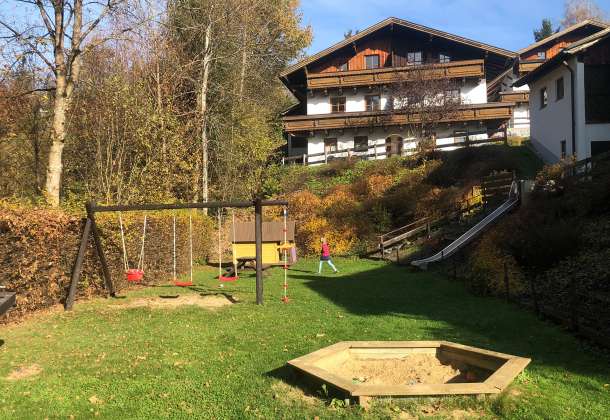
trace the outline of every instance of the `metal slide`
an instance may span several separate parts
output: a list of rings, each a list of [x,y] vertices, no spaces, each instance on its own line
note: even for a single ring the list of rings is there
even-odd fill
[[[478,223],[450,244],[441,251],[431,257],[411,262],[411,264],[421,269],[426,270],[429,263],[441,261],[451,256],[471,241],[491,224],[515,207],[519,202],[519,189],[517,181],[513,181],[508,195],[508,199],[491,213]]]

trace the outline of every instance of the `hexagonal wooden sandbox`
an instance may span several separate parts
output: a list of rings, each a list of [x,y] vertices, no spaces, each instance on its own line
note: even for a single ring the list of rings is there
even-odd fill
[[[288,362],[293,367],[318,380],[326,383],[347,393],[358,400],[361,405],[367,405],[371,397],[392,397],[496,394],[502,392],[529,363],[531,359],[495,352],[445,341],[352,341],[337,343]]]

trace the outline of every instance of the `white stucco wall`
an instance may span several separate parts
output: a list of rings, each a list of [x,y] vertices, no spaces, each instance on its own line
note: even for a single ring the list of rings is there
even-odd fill
[[[564,66],[560,66],[530,84],[530,130],[532,143],[546,162],[557,162],[561,157],[561,141],[566,140],[566,151],[568,155],[572,153],[571,144],[571,104],[570,73]],[[556,79],[564,77],[564,98],[556,102]],[[541,99],[540,92],[543,87],[546,87],[548,96],[548,106],[540,108]]]
[[[485,79],[476,80],[472,80],[468,79],[464,85],[460,87],[460,92],[461,98],[463,103],[468,104],[474,104],[487,103],[487,85]]]
[[[563,66],[559,66],[550,73],[531,84],[532,93],[530,97],[531,136],[533,144],[540,152],[545,160],[552,162],[559,160],[561,152],[559,140],[566,139],[567,155],[575,153],[578,160],[591,157],[591,141],[610,141],[610,124],[586,124],[585,103],[584,64],[577,61],[576,57],[572,57],[567,61],[575,76],[575,136],[576,150],[572,151],[571,138],[571,87],[570,72]],[[555,79],[564,76],[564,99],[558,102],[555,101]],[[539,91],[543,86],[547,86],[549,94],[549,104],[545,109],[539,110]]]
[[[366,110],[366,104],[365,100],[366,96],[371,95],[380,94],[380,105],[381,109],[385,109],[387,105],[388,94],[381,94],[377,91],[366,92],[363,90],[359,90],[355,95],[352,90],[346,91],[339,95],[338,92],[333,92],[326,95],[322,93],[317,93],[314,95],[309,95],[307,99],[307,115],[326,114],[331,113],[331,97],[338,96],[344,96],[346,99],[346,112],[360,112]]]
[[[324,138],[337,138],[337,147],[339,151],[350,148],[354,148],[354,136],[368,136],[368,141],[370,149],[369,153],[373,155],[376,147],[378,154],[384,153],[386,149],[386,139],[392,135],[397,135],[403,138],[403,149],[405,153],[409,153],[409,150],[417,148],[417,144],[412,137],[408,130],[388,129],[376,128],[371,131],[367,129],[363,129],[356,132],[352,130],[345,130],[343,134],[335,133],[330,133],[327,135],[320,133],[308,138],[308,146],[307,155],[324,153]],[[469,131],[469,140],[480,140],[487,139],[486,128],[475,123],[465,126],[461,124],[447,126],[440,128],[436,131],[437,137],[437,145],[445,145],[464,141],[463,137],[455,138],[453,133],[457,130],[462,131]],[[310,163],[324,163],[324,156],[307,158]],[[449,147],[442,149],[448,151],[457,148]],[[345,157],[348,153],[343,153],[336,155]],[[385,156],[379,156],[379,160],[385,158]]]
[[[599,141],[603,141],[610,142],[610,124],[586,124],[585,128],[586,130],[586,140],[581,147],[580,151],[581,149],[584,158],[591,156],[591,142]]]
[[[513,110],[513,115],[509,121],[508,134],[511,136],[517,136],[530,137],[530,110],[529,103],[517,103]]]
[[[379,94],[381,110],[386,109],[388,102],[389,92],[380,92],[380,89],[373,89],[369,91],[368,88],[360,88],[355,92],[351,89],[344,89],[341,96],[337,90],[331,90],[326,94],[318,91],[307,96],[307,115],[327,114],[331,112],[331,97],[342,96],[346,97],[346,112],[361,112],[366,110],[365,96]],[[474,80],[468,79],[465,83],[460,85],[460,95],[463,103],[468,104],[474,104],[487,103],[486,79]]]
[[[510,136],[517,136],[530,137],[530,128],[529,105],[528,103],[517,103],[514,109],[513,115],[509,121],[508,134]],[[520,77],[512,71],[505,75],[501,83],[500,91],[505,92],[510,92],[514,91],[519,92],[529,92],[529,86],[527,85],[516,87],[512,85]]]

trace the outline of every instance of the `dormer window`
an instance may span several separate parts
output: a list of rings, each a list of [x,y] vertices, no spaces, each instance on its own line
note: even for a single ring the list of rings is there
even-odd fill
[[[545,60],[546,58],[546,52],[544,51],[539,51],[537,54],[537,58],[541,60]]]
[[[348,71],[349,69],[348,61],[343,63],[337,66],[337,71]]]
[[[451,61],[451,57],[449,55],[441,53],[440,55],[439,53],[439,63],[448,63]]]
[[[422,64],[422,52],[420,51],[414,51],[412,52],[408,52],[407,55],[407,61],[409,65],[418,65]]]
[[[365,68],[368,69],[374,69],[379,68],[380,64],[380,59],[378,54],[373,54],[375,55],[366,55],[365,58]]]

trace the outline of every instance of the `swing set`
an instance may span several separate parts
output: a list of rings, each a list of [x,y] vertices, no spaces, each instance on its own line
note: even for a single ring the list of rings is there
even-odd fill
[[[126,235],[121,212],[118,212],[119,227],[121,236],[122,256],[126,281],[129,283],[138,284],[142,283],[144,276],[145,242],[147,226],[147,215],[144,215],[143,222],[141,244],[140,251],[136,268],[130,268],[129,260],[127,250],[125,237]],[[193,286],[193,250],[192,227],[192,216],[189,215],[189,249],[190,271],[190,281],[180,281],[177,276],[176,229],[176,215],[174,214],[172,220],[173,220],[172,251],[173,272],[172,280],[175,286],[182,287]]]
[[[143,219],[141,245],[137,263],[135,268],[130,267],[125,240],[125,231],[121,212],[191,209],[219,209],[218,215],[219,243],[219,273],[218,278],[221,283],[238,281],[237,266],[233,257],[233,273],[229,275],[222,275],[221,222],[222,224],[221,212],[222,208],[254,208],[255,215],[254,230],[255,234],[256,266],[256,301],[259,305],[263,304],[262,255],[262,221],[263,207],[272,206],[283,206],[284,224],[284,243],[278,247],[284,254],[284,291],[282,301],[289,302],[286,292],[287,286],[288,252],[292,245],[286,240],[287,206],[288,202],[284,200],[267,200],[257,199],[252,201],[210,202],[192,203],[155,204],[100,206],[93,202],[86,203],[86,211],[87,215],[78,251],[72,272],[70,285],[65,303],[65,309],[69,311],[73,306],[76,294],[76,289],[81,275],[83,262],[89,240],[89,235],[93,237],[96,253],[101,265],[105,288],[110,297],[116,297],[115,287],[103,249],[100,232],[95,219],[96,213],[109,212],[117,212],[119,217],[119,224],[121,235],[122,255],[126,281],[133,283],[141,283],[144,277],[145,269],[145,245],[147,225],[147,215]],[[173,221],[173,281],[176,286],[184,287],[193,286],[193,262],[192,217],[189,216],[189,235],[190,277],[188,281],[181,281],[177,280],[176,261],[176,218],[174,214]],[[235,241],[235,218],[232,212],[232,223],[233,241]]]
[[[230,275],[223,275],[222,270],[222,236],[221,238],[222,218],[221,212],[219,209],[218,214],[218,278],[221,283],[232,282],[236,282],[239,278],[235,258],[232,258],[233,264],[233,273]],[[235,242],[235,218],[234,211],[232,211],[232,241]]]

